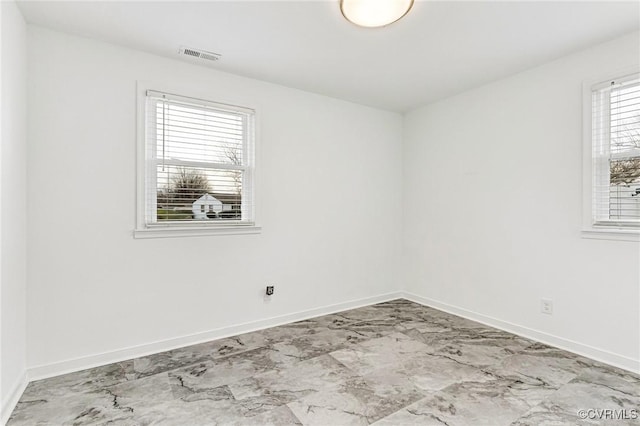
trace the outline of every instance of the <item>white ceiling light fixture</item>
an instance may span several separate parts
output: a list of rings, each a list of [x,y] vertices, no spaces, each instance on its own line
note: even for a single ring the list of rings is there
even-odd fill
[[[340,0],[340,8],[343,15],[347,20],[359,26],[371,28],[386,26],[397,21],[406,15],[413,6],[414,0]]]

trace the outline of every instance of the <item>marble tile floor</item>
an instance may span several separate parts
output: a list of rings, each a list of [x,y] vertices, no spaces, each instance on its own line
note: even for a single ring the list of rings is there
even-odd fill
[[[30,383],[9,420],[8,426],[31,425],[308,425],[531,425],[640,424],[633,414],[640,410],[640,376],[592,360],[402,299],[387,302],[179,349]],[[612,409],[609,419],[580,418],[577,412],[582,409]],[[626,420],[611,419],[616,415],[627,416]]]

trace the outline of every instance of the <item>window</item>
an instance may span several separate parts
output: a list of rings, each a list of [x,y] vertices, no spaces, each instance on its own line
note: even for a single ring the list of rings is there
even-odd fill
[[[591,190],[591,224],[595,227],[605,227],[623,229],[640,229],[640,78],[637,73],[617,79],[604,81],[591,87],[591,159],[592,163]]]
[[[140,156],[144,155],[143,171],[139,171],[139,184],[143,200],[138,199],[139,207],[137,236],[161,236],[167,232],[179,235],[193,235],[222,232],[254,227],[254,118],[255,114],[252,109],[148,90],[142,93],[144,97],[144,132]],[[220,215],[224,211],[233,211],[234,214]]]

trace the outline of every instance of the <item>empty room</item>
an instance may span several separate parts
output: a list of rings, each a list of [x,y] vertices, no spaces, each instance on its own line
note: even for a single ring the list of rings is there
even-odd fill
[[[59,1],[1,0],[0,5],[0,425],[46,425],[387,425],[547,425],[640,424],[640,1],[447,1],[425,0],[166,1]]]

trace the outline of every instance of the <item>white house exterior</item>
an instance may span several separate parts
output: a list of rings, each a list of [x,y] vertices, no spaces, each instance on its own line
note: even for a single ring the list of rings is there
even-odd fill
[[[192,206],[192,210],[194,219],[199,219],[203,220],[217,217],[218,213],[223,212],[223,203],[211,195],[207,193],[200,197],[200,198],[193,202]]]

